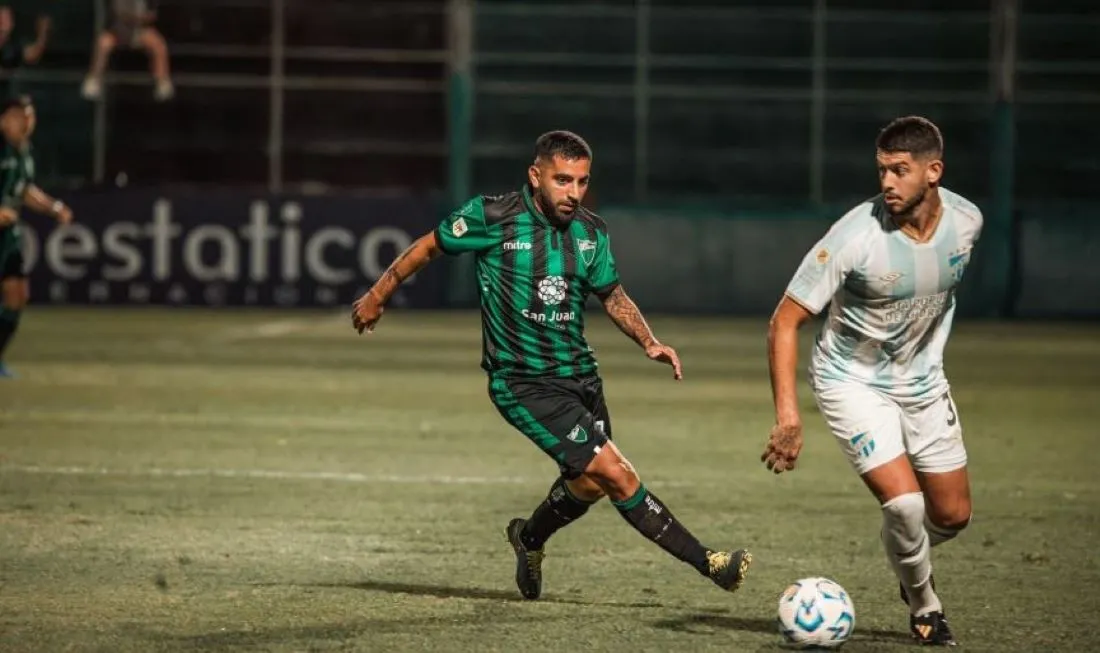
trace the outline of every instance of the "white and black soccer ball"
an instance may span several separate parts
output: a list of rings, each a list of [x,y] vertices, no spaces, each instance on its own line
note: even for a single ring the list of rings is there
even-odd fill
[[[837,648],[850,638],[855,625],[855,614],[854,605],[845,589],[836,582],[824,577],[802,578],[789,586],[780,596],[778,606],[778,628],[787,644],[795,648]]]
[[[550,306],[557,305],[565,300],[567,291],[567,284],[564,278],[556,275],[552,275],[544,278],[539,281],[537,289],[537,293],[539,298],[545,305]]]

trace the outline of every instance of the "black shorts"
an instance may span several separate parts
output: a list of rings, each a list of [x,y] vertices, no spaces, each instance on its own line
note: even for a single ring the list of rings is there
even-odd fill
[[[24,259],[21,251],[17,250],[0,252],[0,279],[15,277],[26,277],[26,273],[24,269]]]
[[[611,437],[611,423],[599,376],[581,378],[490,378],[489,393],[494,405],[508,423],[521,432],[557,462],[564,478],[573,479],[578,478]]]

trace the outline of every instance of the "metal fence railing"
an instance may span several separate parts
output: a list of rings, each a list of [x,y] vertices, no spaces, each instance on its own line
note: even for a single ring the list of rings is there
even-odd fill
[[[92,39],[106,17],[101,10],[84,3],[56,3],[56,34],[44,63],[15,72],[16,85],[40,96],[43,128],[37,139],[45,173],[70,183],[108,182],[125,173],[132,183],[233,184],[280,190],[306,187],[451,189],[453,198],[484,188],[511,187],[537,133],[568,127],[585,135],[597,149],[597,192],[604,201],[627,202],[696,199],[819,205],[847,201],[874,189],[871,144],[878,126],[901,113],[924,113],[940,124],[948,141],[948,182],[977,197],[996,196],[998,179],[992,157],[1014,162],[1007,178],[1019,199],[1096,197],[1100,176],[1100,132],[1092,127],[1100,105],[1100,15],[1088,1],[972,0],[863,11],[836,0],[751,1],[697,6],[661,0],[536,2],[509,0],[362,1],[352,0],[163,0],[158,19],[171,47],[178,96],[170,103],[154,104],[144,54],[117,53],[103,102],[89,103],[78,97]]]

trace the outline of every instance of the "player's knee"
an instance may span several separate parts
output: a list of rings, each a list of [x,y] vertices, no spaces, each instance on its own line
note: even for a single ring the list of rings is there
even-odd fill
[[[147,32],[142,39],[143,46],[149,54],[155,57],[167,57],[167,43],[157,34]]]
[[[579,499],[588,503],[593,503],[603,498],[606,494],[597,482],[587,475],[583,475],[575,479],[566,482],[569,492]]]
[[[883,537],[896,543],[906,552],[916,549],[920,547],[924,529],[925,507],[925,501],[922,493],[914,492],[900,495],[887,501],[882,505],[883,517]]]
[[[961,507],[951,511],[928,515],[932,524],[940,529],[951,531],[956,533],[960,532],[969,526],[972,516],[971,510],[969,504],[964,507],[966,508]]]
[[[638,489],[640,482],[633,468],[626,459],[609,448],[605,448],[591,463],[585,474],[597,484],[604,494],[614,501],[622,501],[632,496]]]
[[[952,531],[960,531],[966,528],[970,522],[972,511],[971,500],[967,493],[943,493],[932,497],[927,506],[928,520],[931,524],[942,529]]]

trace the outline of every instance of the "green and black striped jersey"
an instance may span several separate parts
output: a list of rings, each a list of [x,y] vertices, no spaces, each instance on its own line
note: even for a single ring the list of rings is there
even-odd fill
[[[0,206],[12,209],[18,214],[23,206],[23,196],[28,186],[34,183],[35,173],[34,159],[29,148],[24,150],[5,143],[0,159]],[[0,251],[9,248],[18,249],[21,245],[21,228],[18,222],[5,226],[0,226]]]
[[[3,207],[13,209],[18,212],[22,207],[24,193],[29,185],[33,184],[35,179],[35,169],[34,160],[29,147],[24,150],[9,144],[5,144],[0,159],[0,202]]]
[[[594,214],[579,206],[568,227],[555,227],[536,208],[527,186],[520,191],[494,197],[476,196],[440,223],[436,233],[441,248],[448,254],[475,253],[477,281],[482,315],[483,348],[482,367],[492,375],[568,377],[594,374],[598,363],[584,336],[584,306],[589,295],[607,293],[619,283],[605,222]]]

